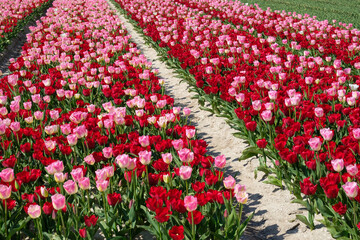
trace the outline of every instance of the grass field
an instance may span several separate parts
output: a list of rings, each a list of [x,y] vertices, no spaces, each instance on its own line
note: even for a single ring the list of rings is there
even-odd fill
[[[250,4],[258,3],[261,8],[265,9],[269,7],[273,10],[282,10],[304,14],[306,13],[312,16],[317,16],[317,20],[326,20],[326,18],[330,22],[334,19],[339,22],[348,23],[352,23],[356,28],[360,29],[360,0],[242,0],[242,2],[247,2]]]

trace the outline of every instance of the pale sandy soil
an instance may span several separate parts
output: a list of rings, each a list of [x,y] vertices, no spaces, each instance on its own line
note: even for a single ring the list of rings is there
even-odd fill
[[[200,109],[197,100],[190,99],[194,94],[188,92],[188,87],[186,83],[180,83],[180,79],[176,77],[172,70],[168,68],[163,62],[159,61],[155,50],[145,45],[144,41],[141,35],[136,32],[133,27],[126,18],[119,14],[120,19],[124,22],[126,28],[132,37],[132,41],[136,43],[148,60],[152,61],[153,67],[159,70],[160,76],[165,80],[166,92],[175,99],[175,106],[188,107],[192,110],[191,121],[196,127],[198,136],[207,141],[209,154],[215,156],[223,154],[227,157],[228,162],[226,170],[226,174],[232,175],[241,183],[246,185],[250,196],[248,203],[244,209],[247,215],[255,211],[254,219],[249,224],[246,234],[242,239],[270,239],[279,240],[283,239],[290,240],[323,240],[332,239],[326,228],[316,221],[316,229],[312,231],[299,221],[295,219],[295,214],[302,214],[307,215],[307,212],[301,209],[300,205],[290,203],[293,198],[289,191],[285,190],[281,190],[277,187],[263,183],[262,175],[260,173],[257,179],[254,179],[254,171],[258,164],[258,159],[251,159],[240,163],[237,159],[247,146],[240,139],[236,138],[232,135],[235,131],[228,126],[224,119],[214,116],[208,112]],[[152,237],[147,235],[140,238],[142,239],[148,239]],[[322,219],[319,215],[316,219]]]

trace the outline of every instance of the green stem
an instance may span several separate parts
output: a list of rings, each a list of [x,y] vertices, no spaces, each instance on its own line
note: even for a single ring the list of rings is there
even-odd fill
[[[90,212],[90,197],[89,190],[85,190],[87,191],[87,196],[88,210],[88,215]]]
[[[38,217],[36,220],[36,224],[38,229],[39,235],[39,239],[42,240],[43,238],[42,231],[40,223],[40,219]]]
[[[62,231],[63,229],[63,233],[66,239],[67,239],[66,234],[66,228],[62,214],[62,210],[60,210],[62,209],[58,210],[58,212],[60,216],[62,224],[62,229],[63,227]]]
[[[106,194],[104,191],[103,196],[104,211],[106,223],[107,225],[108,222],[107,210],[106,205],[106,199],[105,194]]]
[[[195,226],[194,221],[193,212],[191,212],[192,224],[192,239],[195,240]]]
[[[4,215],[5,213],[4,219],[5,224],[4,222],[5,225],[5,234],[6,238],[8,235],[7,220],[7,202],[5,198],[4,202],[5,200],[5,210]]]

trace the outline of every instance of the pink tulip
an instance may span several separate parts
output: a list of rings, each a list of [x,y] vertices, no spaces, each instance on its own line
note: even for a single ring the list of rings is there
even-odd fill
[[[183,140],[181,139],[177,139],[179,140],[173,140],[172,143],[173,147],[174,147],[176,151],[177,149],[177,151],[182,149],[183,147]]]
[[[67,178],[67,173],[65,174],[61,172],[57,172],[54,174],[54,178],[57,183],[63,183]]]
[[[96,181],[96,186],[99,191],[102,192],[106,191],[107,188],[109,184],[109,181],[105,180],[100,180]]]
[[[353,129],[352,132],[355,139],[360,140],[360,128],[355,128],[357,129]]]
[[[271,121],[272,117],[272,112],[270,110],[266,110],[262,112],[261,115],[262,119],[266,122],[267,122]]]
[[[236,193],[235,192],[235,196],[238,202],[242,204],[246,204],[248,200],[248,195],[245,191],[241,191]]]
[[[12,190],[11,184],[10,186],[5,186],[7,185],[0,184],[0,199],[4,200],[10,198]]]
[[[67,136],[67,140],[69,145],[72,146],[76,145],[78,140],[78,138],[76,134],[71,134]]]
[[[39,205],[35,204],[34,205],[30,205],[28,208],[28,215],[33,219],[39,218],[41,214],[41,207]]]
[[[324,113],[323,109],[320,107],[318,107],[314,109],[315,115],[317,117],[323,117]]]
[[[332,160],[331,163],[334,170],[334,171],[339,172],[341,172],[344,168],[344,163],[343,159],[334,159],[336,160]]]
[[[117,164],[118,164],[120,168],[126,168],[128,166],[129,162],[129,156],[126,154],[121,154],[123,155],[118,155],[115,160]]]
[[[255,111],[260,111],[261,109],[261,101],[260,100],[256,100],[252,102],[252,106]]]
[[[18,132],[20,129],[20,122],[12,122],[10,125],[10,129],[14,132]]]
[[[61,194],[57,193],[51,197],[52,203],[53,206],[55,210],[60,210],[64,208],[65,206],[65,196],[64,196]]]
[[[315,137],[316,138],[311,138],[308,142],[310,146],[311,150],[315,151],[319,151],[321,148],[321,144],[322,146],[321,140],[319,138]]]
[[[76,182],[80,179],[84,177],[83,175],[83,171],[82,168],[75,168],[77,169],[73,169],[71,172],[71,175],[72,177]]]
[[[348,173],[352,176],[354,176],[358,173],[358,169],[356,164],[352,165],[350,165],[346,166],[346,169]]]
[[[105,171],[105,172],[108,178],[114,176],[114,168],[111,164],[111,166],[107,166],[102,169]]]
[[[235,97],[237,102],[238,101],[240,103],[244,102],[245,100],[245,94],[241,93],[238,93]]]
[[[90,179],[88,177],[84,177],[78,180],[79,187],[83,190],[88,190],[90,187]]]
[[[187,180],[191,177],[192,169],[190,166],[181,166],[179,170],[179,172],[181,179],[186,180]]]
[[[142,147],[146,147],[150,145],[149,136],[139,136],[139,142]]]
[[[323,137],[325,141],[331,141],[331,138],[332,140],[334,134],[333,130],[332,130],[328,128],[322,128],[324,129],[320,129],[320,133],[322,137]]]
[[[5,168],[7,169],[3,169],[0,173],[0,176],[3,182],[11,182],[13,181],[15,177],[14,176],[14,170],[11,168]]]
[[[66,181],[63,185],[63,186],[66,192],[70,195],[74,194],[78,192],[78,188],[76,182],[73,181],[73,180],[70,180]]]
[[[106,171],[103,169],[97,169],[95,172],[95,173],[97,180],[106,180],[108,177]]]
[[[151,151],[141,151],[138,153],[140,162],[144,165],[149,165],[151,161]]]
[[[61,125],[60,128],[62,133],[66,135],[69,135],[71,133],[71,129],[70,124],[63,124],[65,125]]]
[[[223,183],[226,189],[234,189],[236,183],[235,179],[231,176],[226,177],[223,181]]]
[[[224,155],[220,155],[220,156],[215,157],[215,163],[214,161],[215,167],[216,167],[221,169],[225,167],[226,163],[226,159]]]
[[[59,117],[59,111],[55,110],[52,110],[48,113],[50,113],[50,116],[52,120],[57,120]]]
[[[127,167],[125,167],[129,170],[133,170],[136,166],[136,163],[137,159],[135,158],[129,158],[129,162]]]
[[[184,109],[183,107],[183,112],[184,116],[189,116],[191,114],[191,110],[189,108],[185,107]]]
[[[237,184],[236,184],[234,188],[234,193],[238,193],[241,192],[246,191],[246,186],[245,185]]]
[[[40,111],[36,111],[34,114],[35,119],[38,120],[43,120],[44,116],[44,113]]]
[[[50,151],[54,150],[56,147],[56,142],[51,140],[47,141],[45,139],[44,143],[47,150]]]
[[[196,130],[194,129],[186,129],[186,136],[188,139],[192,139],[195,135]]]
[[[191,212],[195,210],[196,210],[196,209],[198,205],[197,198],[193,196],[185,196],[184,201],[184,205],[187,210],[187,211]]]
[[[164,153],[163,155],[162,153],[162,157],[163,161],[167,164],[170,164],[172,161],[172,154],[170,153]]]
[[[178,151],[177,152],[181,161],[184,162],[192,162],[194,158],[194,154],[190,149],[184,148]]]
[[[108,159],[109,158],[111,158],[113,153],[113,151],[111,147],[105,147],[104,149],[103,147],[102,153],[103,151],[103,156]]]
[[[92,165],[95,163],[95,160],[92,154],[89,155],[84,158],[84,160],[87,164]]]
[[[347,196],[352,199],[356,197],[358,194],[359,187],[358,186],[356,182],[346,182],[342,187],[344,190]]]

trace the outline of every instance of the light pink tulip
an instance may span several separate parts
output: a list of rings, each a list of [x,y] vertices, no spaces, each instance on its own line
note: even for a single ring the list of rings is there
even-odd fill
[[[170,164],[172,161],[172,154],[170,153],[164,153],[163,155],[162,153],[162,157],[163,161],[167,164]]]
[[[215,157],[215,163],[214,161],[215,167],[216,167],[221,169],[225,167],[226,163],[226,157],[224,155],[220,155],[220,156]]]
[[[142,147],[146,147],[150,145],[149,136],[139,136],[139,142]]]
[[[75,168],[77,169],[73,169],[71,172],[71,175],[72,177],[76,182],[80,179],[84,177],[83,175],[83,171],[82,168]]]
[[[321,148],[321,144],[322,146],[321,140],[318,138],[317,137],[309,139],[308,143],[309,143],[311,150],[315,151],[319,151]]]
[[[89,155],[84,158],[84,160],[87,164],[92,165],[95,163],[95,159],[92,154]]]
[[[99,180],[96,182],[96,186],[99,191],[102,192],[106,191],[107,188],[109,184],[109,181],[105,180]]]
[[[336,160],[332,160],[331,162],[333,169],[337,172],[341,172],[344,168],[344,163],[343,159],[334,159]]]
[[[10,186],[5,186],[7,185],[0,184],[0,199],[4,200],[10,198],[12,190],[11,184]]]
[[[36,205],[30,205],[28,208],[28,215],[33,219],[39,218],[41,214],[41,207],[39,205],[35,204]]]
[[[53,206],[55,210],[60,210],[64,208],[65,206],[65,196],[64,196],[61,194],[57,193],[51,197],[52,203]]]
[[[90,179],[88,177],[84,177],[78,180],[79,187],[83,190],[86,190],[90,188]]]
[[[66,181],[63,185],[63,186],[66,192],[70,195],[74,194],[78,192],[78,188],[76,182],[73,181],[73,180],[70,180]]]
[[[356,197],[358,194],[359,188],[356,182],[346,182],[342,187],[344,190],[347,196],[352,199]]]
[[[186,180],[188,180],[191,176],[192,172],[192,168],[189,166],[181,166],[179,170],[179,172],[181,179]]]
[[[13,181],[15,177],[14,174],[14,170],[11,168],[5,168],[7,169],[3,169],[0,173],[0,176],[3,182],[11,182]]]
[[[149,165],[151,161],[151,151],[141,151],[137,154],[139,154],[139,161],[144,165]]]
[[[223,181],[223,183],[226,189],[234,189],[236,183],[235,179],[231,176],[226,177]]]
[[[195,211],[198,205],[197,198],[193,196],[185,196],[184,201],[184,205],[187,210],[188,211],[190,212]]]

